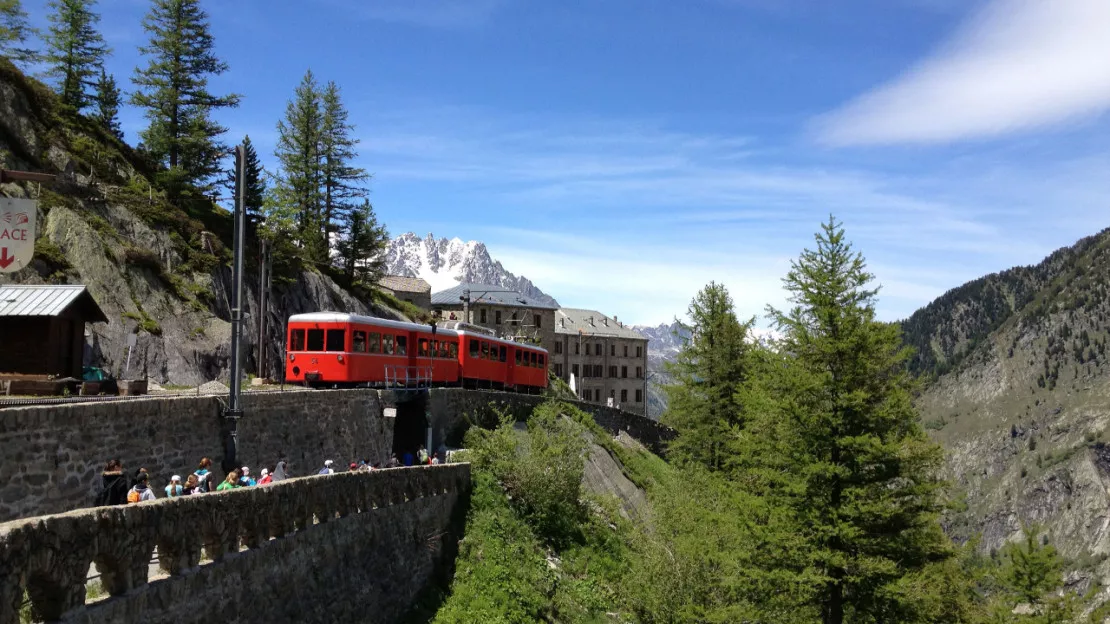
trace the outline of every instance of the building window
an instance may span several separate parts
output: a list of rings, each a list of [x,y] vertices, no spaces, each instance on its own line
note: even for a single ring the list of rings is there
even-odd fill
[[[579,355],[580,353],[580,343],[577,342],[573,344],[575,348],[574,351],[575,355]]]
[[[609,367],[609,377],[612,378],[616,378],[617,376],[617,366],[613,365]]]
[[[481,308],[483,309],[480,309],[480,322],[484,324],[485,323],[487,323],[487,311],[485,308]]]
[[[615,356],[616,354],[616,345],[611,343],[610,348],[610,356]]]
[[[539,314],[535,314],[534,317],[534,324],[537,329],[541,328],[541,317]]]
[[[635,391],[636,402],[638,403],[642,403],[643,401],[643,392],[640,388]]]
[[[602,344],[600,343],[595,343],[595,355],[597,356],[601,356],[602,354]]]
[[[623,403],[627,401],[627,389],[622,389],[621,392],[621,402]]]
[[[640,379],[644,378],[643,377],[643,371],[642,367],[637,366],[639,367],[636,367],[636,377]]]
[[[502,313],[500,310],[496,310],[498,311],[495,311],[495,324],[497,325],[501,325],[502,323]]]
[[[636,351],[636,357],[640,359],[643,355],[643,351],[642,353],[643,347],[641,346],[637,346]]]
[[[562,365],[558,363],[557,362],[554,366],[556,376],[561,378],[563,376],[563,372]]]
[[[615,391],[614,389],[610,389],[610,395],[609,393],[610,398],[616,399],[615,398]]]
[[[556,342],[554,346],[554,350],[555,354],[562,354],[563,350],[563,343],[561,342]]]
[[[603,366],[601,365],[595,365],[595,377],[600,378],[604,377],[603,376]]]
[[[626,366],[622,366],[621,369],[621,377],[623,378],[627,378],[628,376],[628,367]]]
[[[624,345],[623,348],[623,355],[624,357],[628,357],[629,353],[628,345]]]
[[[580,377],[579,372],[579,365],[577,364],[573,364],[571,370],[572,370],[572,374],[576,377]]]

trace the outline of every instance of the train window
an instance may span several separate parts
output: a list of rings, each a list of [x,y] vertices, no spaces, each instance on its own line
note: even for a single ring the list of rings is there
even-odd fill
[[[520,350],[516,350],[515,353],[515,363],[517,366],[521,366],[522,362],[522,353]]]
[[[381,334],[376,332],[371,332],[369,335],[369,353],[381,353]]]
[[[292,329],[290,332],[290,336],[289,351],[303,351],[305,346],[305,329]]]
[[[396,336],[396,351],[397,355],[407,355],[407,336]]]
[[[501,346],[500,351],[499,358],[500,362],[507,362],[507,346]]]
[[[324,351],[324,330],[320,329],[311,329],[307,331],[307,351]]]
[[[382,352],[385,354],[390,355],[394,354],[394,336],[391,334],[383,334],[383,347]]]
[[[538,354],[534,352],[530,355],[531,362],[533,367],[538,367]]]
[[[366,332],[362,331],[353,331],[353,351],[361,353],[366,351]]]
[[[469,340],[469,355],[472,359],[478,357],[479,349],[479,341],[473,340]]]
[[[482,356],[481,354],[482,359],[490,359],[490,355],[489,351],[490,345],[488,342],[482,341],[481,346]]]
[[[424,339],[419,339],[418,356],[421,357],[428,357],[429,354],[428,349],[428,340]]]
[[[448,341],[444,340],[438,342],[439,348],[439,357],[445,359],[450,357],[449,345]]]
[[[450,350],[449,353],[450,353],[449,357],[453,359],[457,359],[458,355],[458,345],[455,343],[450,343],[449,346]]]
[[[545,368],[545,357],[543,354],[539,354],[538,358],[538,362],[539,368]]]
[[[327,331],[327,351],[345,351],[345,330],[341,329],[331,329]]]

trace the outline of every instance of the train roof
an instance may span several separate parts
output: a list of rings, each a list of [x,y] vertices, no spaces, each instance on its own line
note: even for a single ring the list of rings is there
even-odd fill
[[[355,323],[379,326],[408,331],[430,331],[430,325],[346,313],[332,312],[319,312],[293,315],[288,318],[288,323]],[[508,345],[518,346],[547,353],[547,350],[539,346],[507,340],[473,332],[438,327],[436,333],[440,335],[462,336],[463,335]]]

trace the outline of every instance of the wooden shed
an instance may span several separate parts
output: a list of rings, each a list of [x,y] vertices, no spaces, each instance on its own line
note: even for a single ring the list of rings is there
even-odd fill
[[[81,379],[85,324],[98,322],[107,324],[108,320],[84,285],[0,285],[0,374],[43,375]]]

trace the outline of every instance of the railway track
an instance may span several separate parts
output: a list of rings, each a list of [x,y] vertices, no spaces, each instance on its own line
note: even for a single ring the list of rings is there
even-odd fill
[[[227,392],[172,391],[132,396],[100,395],[96,396],[42,397],[8,397],[0,396],[0,409],[18,407],[61,405],[91,403],[136,401],[164,398],[189,397],[227,397]],[[306,391],[303,387],[290,386],[283,389],[252,390],[243,394],[281,392]]]

